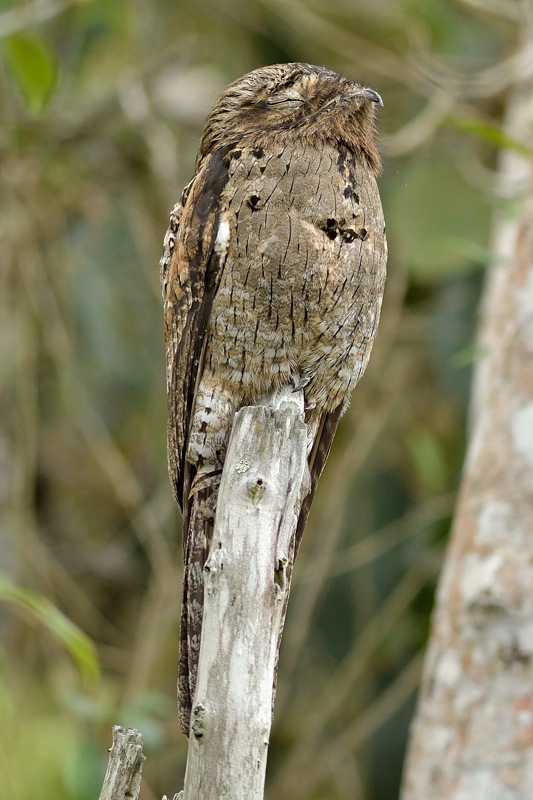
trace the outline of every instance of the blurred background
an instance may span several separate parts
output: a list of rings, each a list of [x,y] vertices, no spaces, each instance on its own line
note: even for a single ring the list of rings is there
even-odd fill
[[[142,799],[171,795],[182,787],[187,741],[179,732],[175,699],[181,579],[180,521],[166,474],[166,407],[158,260],[169,211],[190,178],[203,121],[219,90],[245,72],[269,62],[300,61],[322,64],[378,89],[385,101],[378,120],[385,169],[380,183],[389,239],[389,277],[379,336],[368,370],[342,423],[318,492],[296,568],[280,663],[278,697],[269,758],[267,796],[279,800],[392,800],[396,799],[438,573],[441,565],[464,454],[470,375],[475,357],[476,315],[490,253],[491,217],[502,202],[496,191],[495,170],[501,148],[524,149],[501,132],[506,98],[521,73],[521,3],[516,0],[135,0],[123,4],[96,0],[0,0],[0,767],[6,797],[81,800],[99,796],[113,724],[138,726],[146,741]]]

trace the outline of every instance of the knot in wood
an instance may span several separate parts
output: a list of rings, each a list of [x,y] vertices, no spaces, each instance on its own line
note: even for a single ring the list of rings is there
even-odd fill
[[[248,495],[252,501],[253,504],[255,505],[260,501],[264,494],[266,490],[265,482],[260,476],[255,480],[250,480],[247,484],[247,489]]]
[[[192,717],[191,730],[196,739],[200,739],[203,737],[204,733],[205,711],[206,712],[205,706],[201,703],[197,703],[193,706],[191,717]]]

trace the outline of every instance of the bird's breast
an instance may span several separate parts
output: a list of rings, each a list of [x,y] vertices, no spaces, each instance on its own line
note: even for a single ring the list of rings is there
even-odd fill
[[[355,376],[360,371],[376,327],[385,271],[385,246],[383,217],[375,179],[351,156],[332,147],[289,146],[285,144],[268,149],[239,147],[228,155],[229,178],[221,200],[216,246],[222,253],[225,263],[213,306],[208,333],[206,364],[249,399],[289,381],[295,372],[309,380],[309,393],[323,404],[350,390]]]

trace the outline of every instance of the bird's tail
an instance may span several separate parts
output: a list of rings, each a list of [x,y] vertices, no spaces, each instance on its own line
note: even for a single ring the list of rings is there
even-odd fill
[[[191,710],[196,684],[201,637],[204,595],[204,568],[212,541],[218,484],[208,486],[192,492],[184,517],[183,529],[184,543],[184,570],[181,621],[178,686],[178,705],[180,725],[185,735],[189,735]]]

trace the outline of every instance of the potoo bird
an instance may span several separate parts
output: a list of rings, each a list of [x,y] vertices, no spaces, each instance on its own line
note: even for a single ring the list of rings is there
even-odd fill
[[[234,413],[284,384],[304,391],[311,492],[303,502],[297,533],[298,544],[316,485],[328,453],[339,419],[367,365],[380,314],[386,267],[385,225],[376,180],[381,161],[375,144],[374,109],[382,103],[379,93],[324,68],[299,62],[261,67],[229,85],[218,98],[204,126],[194,176],[171,213],[161,264],[167,370],[169,471],[176,498],[183,512],[185,569],[181,629],[179,689],[180,722],[188,736],[191,702],[194,694],[202,624],[203,570],[212,537],[218,489]]]

